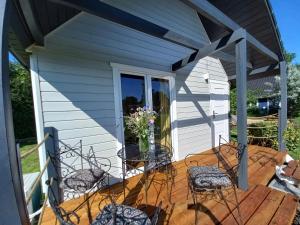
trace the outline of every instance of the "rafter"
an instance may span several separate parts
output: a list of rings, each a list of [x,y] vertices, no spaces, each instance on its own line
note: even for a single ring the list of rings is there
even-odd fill
[[[178,61],[172,65],[172,71],[176,71],[184,67],[190,63],[199,60],[216,52],[220,51],[234,43],[235,43],[242,39],[246,37],[246,33],[245,30],[241,28],[229,34],[210,44],[205,46],[189,56]]]
[[[254,69],[250,72],[248,74],[247,78],[248,80],[257,79],[268,76],[273,76],[279,74],[279,68],[278,63],[277,63],[267,66],[263,67]],[[228,79],[229,81],[234,80],[236,79],[236,75],[231,75],[233,76],[229,76]]]
[[[181,0],[199,13],[215,23],[223,27],[227,30],[232,31],[233,31],[238,29],[242,27],[239,25],[233,20],[216,7],[206,0]],[[279,59],[277,55],[265,46],[250,34],[248,32],[247,35],[247,41],[255,48],[262,53],[277,61],[279,61]]]
[[[98,0],[87,0],[83,1],[79,0],[48,0],[50,1],[80,10],[97,16],[114,22],[139,31],[155,37],[175,43],[182,46],[187,47],[196,51],[204,46],[204,43],[195,40],[163,27],[136,16],[117,8],[105,3]],[[235,57],[221,51],[213,55],[225,61],[234,63]],[[249,61],[247,64],[249,68],[252,68],[252,65]]]
[[[25,20],[32,36],[37,45],[39,45],[43,46],[44,42],[44,37],[42,32],[34,14],[30,1],[26,0],[27,1],[19,1],[24,17]]]

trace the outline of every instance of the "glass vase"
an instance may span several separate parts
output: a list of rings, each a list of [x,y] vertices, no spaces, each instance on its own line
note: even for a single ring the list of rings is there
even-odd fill
[[[148,139],[146,138],[139,137],[139,150],[142,154],[146,154],[148,152],[149,148]]]

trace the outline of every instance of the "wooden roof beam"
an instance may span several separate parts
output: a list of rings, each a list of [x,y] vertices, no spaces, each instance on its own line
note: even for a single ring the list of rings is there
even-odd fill
[[[172,65],[172,71],[176,71],[195,61],[205,57],[221,50],[231,45],[231,44],[239,42],[241,39],[245,39],[246,37],[246,31],[241,28],[231,33],[208,45],[207,45],[200,49],[196,52],[178,61]]]
[[[250,72],[249,71],[247,78],[249,79],[247,80],[258,79],[264,77],[270,76],[279,75],[280,72],[278,63],[277,63],[267,66],[263,67],[254,69]],[[229,76],[228,79],[229,81],[234,80],[236,79],[236,75],[232,75],[234,76]]]
[[[26,0],[27,1],[22,0],[20,1],[19,2],[23,13],[24,19],[36,44],[42,46],[44,45],[44,36],[40,28],[40,26],[36,20],[30,1]]]
[[[202,15],[204,16],[213,22],[223,27],[227,30],[232,31],[233,31],[238,29],[242,27],[239,25],[215,6],[206,0],[180,0],[185,3]],[[277,61],[279,61],[279,57],[273,52],[265,46],[254,37],[251,34],[247,33],[247,41],[255,48],[262,53]]]
[[[128,27],[158,38],[166,40],[177,44],[197,51],[199,49],[203,47],[205,43],[197,41],[158,25],[136,16],[117,8],[105,3],[98,0],[87,0],[83,1],[79,0],[48,0],[50,1],[83,11],[97,16],[114,22]],[[235,56],[219,51],[219,52],[213,55],[225,61],[235,63]],[[249,68],[252,68],[252,65],[249,61],[247,64]]]
[[[222,51],[218,51],[214,53],[211,55],[227,62],[235,64],[236,63],[236,59],[235,56],[229,54]],[[253,65],[249,60],[247,63],[247,67],[251,69],[253,69]]]
[[[128,27],[150,35],[156,37],[175,43],[188,48],[197,49],[203,46],[203,43],[199,42],[175,32],[163,27],[131,14],[108,4],[98,0],[49,0],[51,1],[60,4],[83,11],[97,16],[114,22]]]

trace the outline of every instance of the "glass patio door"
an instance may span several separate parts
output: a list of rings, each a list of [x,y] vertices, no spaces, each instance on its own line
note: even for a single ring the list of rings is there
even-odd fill
[[[152,107],[154,111],[158,113],[157,119],[155,125],[154,134],[156,143],[159,143],[170,148],[171,146],[171,129],[170,106],[170,94],[169,81],[164,79],[155,78],[151,78],[152,94]]]
[[[158,114],[157,118],[155,122],[155,131],[154,129],[155,142],[170,147],[171,145],[171,130],[170,107],[170,91],[169,80],[165,79],[152,77],[147,75],[142,76],[126,74],[121,74],[121,84],[122,106],[123,115],[124,133],[123,140],[125,147],[136,145],[138,144],[138,138],[130,132],[126,126],[125,119],[131,114],[135,112],[138,107],[142,107],[146,106],[154,110]]]

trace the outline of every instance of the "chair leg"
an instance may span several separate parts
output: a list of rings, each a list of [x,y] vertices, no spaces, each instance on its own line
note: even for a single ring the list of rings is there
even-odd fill
[[[233,187],[235,198],[237,205],[238,214],[240,219],[240,223],[239,224],[243,225],[242,216],[241,215],[239,203],[238,198],[236,191],[236,188],[234,184],[233,183]]]
[[[198,223],[198,214],[200,210],[201,212],[201,207],[198,203],[197,198],[197,194],[192,191],[191,192],[193,199],[195,210],[195,225],[199,224]]]
[[[168,165],[166,168],[166,173],[167,171],[166,175],[167,189],[167,191],[168,199],[170,203],[172,203],[171,198],[172,192],[172,188],[174,183],[173,181],[173,177],[172,168],[170,169]],[[169,184],[170,180],[171,182],[171,187]]]
[[[146,205],[148,205],[148,173],[145,169],[144,176],[144,182],[145,196]]]
[[[85,193],[84,195],[84,199],[86,202],[87,208],[87,212],[88,218],[90,225],[92,222],[92,217],[90,208],[89,193]]]

